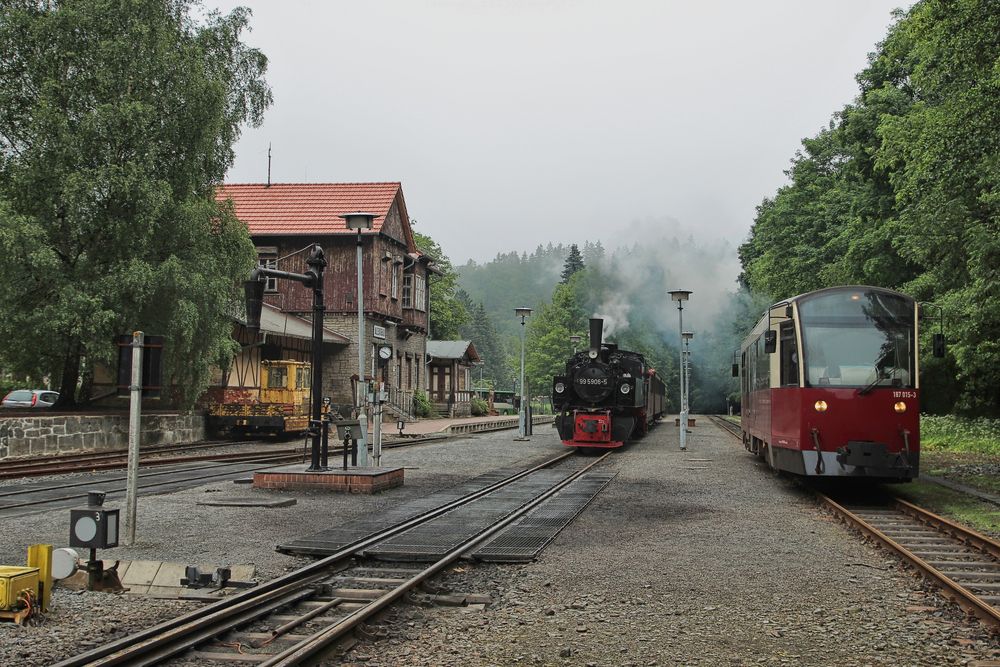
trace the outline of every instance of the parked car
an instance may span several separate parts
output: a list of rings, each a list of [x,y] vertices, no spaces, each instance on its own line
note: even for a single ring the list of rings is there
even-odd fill
[[[10,391],[2,400],[2,407],[7,408],[45,408],[50,407],[59,399],[59,393],[54,391],[37,389],[33,390],[23,389]]]

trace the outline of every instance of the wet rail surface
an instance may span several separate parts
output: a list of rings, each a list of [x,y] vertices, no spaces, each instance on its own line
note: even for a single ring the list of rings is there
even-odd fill
[[[877,487],[867,486],[862,488],[844,489],[826,493],[815,491],[821,503],[843,521],[893,552],[939,586],[943,593],[967,612],[978,617],[996,632],[1000,632],[1000,542],[931,512]],[[712,417],[713,422],[736,437],[742,437],[739,426],[721,417]]]
[[[569,451],[527,469],[521,470],[427,511],[343,547],[339,551],[298,570],[172,620],[58,663],[57,667],[76,667],[86,665],[150,665],[163,663],[174,657],[198,660],[200,664],[298,665],[325,653],[360,625],[407,595],[464,556],[502,536],[507,529],[535,511],[545,509],[545,504],[612,454],[583,460]],[[521,501],[519,507],[513,508],[427,564],[371,564],[357,561],[358,556],[400,536],[464,508],[470,507],[561,463],[568,467],[560,481]]]

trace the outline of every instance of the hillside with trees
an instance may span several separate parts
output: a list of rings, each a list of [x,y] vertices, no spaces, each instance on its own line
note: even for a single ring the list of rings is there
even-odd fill
[[[756,293],[783,297],[834,284],[868,284],[897,289],[944,308],[949,354],[943,361],[929,355],[929,334],[937,325],[927,320],[922,340],[925,410],[1000,416],[1000,185],[1000,7],[992,0],[923,0],[901,14],[857,78],[861,91],[855,101],[835,114],[828,127],[805,141],[787,173],[791,182],[760,205],[749,238],[740,249],[743,283]]]

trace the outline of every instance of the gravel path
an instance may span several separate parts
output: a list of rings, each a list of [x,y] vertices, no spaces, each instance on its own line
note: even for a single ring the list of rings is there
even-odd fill
[[[492,594],[495,602],[485,610],[407,607],[388,614],[382,625],[387,637],[358,645],[342,660],[327,664],[479,666],[483,665],[958,665],[1000,657],[1000,645],[977,622],[970,622],[884,552],[868,545],[819,509],[794,483],[770,474],[727,435],[700,419],[685,454],[677,450],[677,431],[667,422],[613,460],[619,475],[581,516],[559,536],[536,563],[522,566],[465,565],[450,573],[444,584],[454,591]],[[533,440],[540,444],[555,437],[543,431]]]
[[[490,594],[494,601],[487,609],[401,606],[384,616],[380,640],[360,642],[346,657],[326,664],[481,666],[486,665],[949,665],[1000,657],[1000,646],[977,623],[968,621],[889,556],[868,545],[824,513],[794,484],[771,475],[727,435],[700,419],[685,454],[678,451],[672,419],[609,463],[620,474],[548,548],[537,563],[519,566],[464,564],[453,569],[442,583],[454,591]],[[489,470],[538,460],[562,449],[552,429],[539,426],[531,442],[513,442],[511,430],[386,452],[386,464],[406,466],[406,486],[377,496],[350,496],[300,492],[276,494],[299,499],[294,507],[271,509],[203,507],[195,503],[207,496],[275,495],[226,482],[140,500],[139,544],[102,553],[103,557],[257,565],[260,578],[272,577],[308,561],[275,553],[273,545],[448,486]],[[52,612],[39,626],[24,629],[0,623],[0,664],[42,665],[87,648],[80,642],[102,640],[149,625],[189,607],[192,603],[59,591]],[[48,542],[63,547],[68,531],[67,510],[1,522],[0,563],[20,564],[29,543]]]
[[[319,492],[268,492],[223,481],[169,494],[140,498],[138,505],[138,544],[99,552],[103,559],[156,560],[185,563],[255,564],[259,581],[271,578],[312,561],[276,553],[273,546],[396,503],[425,495],[497,468],[514,466],[541,458],[560,449],[559,443],[512,442],[514,431],[503,431],[472,437],[456,438],[383,452],[385,466],[405,466],[406,486],[375,496],[330,494]],[[57,589],[51,613],[40,623],[27,629],[0,622],[0,667],[13,664],[39,666],[82,652],[95,637],[106,641],[154,624],[198,603],[150,599],[98,593],[75,594]],[[48,543],[58,547],[68,546],[69,509],[62,509],[14,519],[0,519],[0,565],[23,565],[29,544]],[[254,496],[295,498],[298,504],[284,508],[205,507],[195,503],[206,498]],[[113,500],[108,506],[121,508],[121,503]]]

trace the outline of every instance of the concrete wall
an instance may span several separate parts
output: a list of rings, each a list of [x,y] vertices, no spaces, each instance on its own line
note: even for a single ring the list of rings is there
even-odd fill
[[[0,417],[0,459],[21,456],[125,449],[128,445],[128,414],[115,414],[111,415],[74,415],[15,417]],[[152,414],[143,416],[141,446],[199,441],[205,438],[205,416],[198,414]]]

